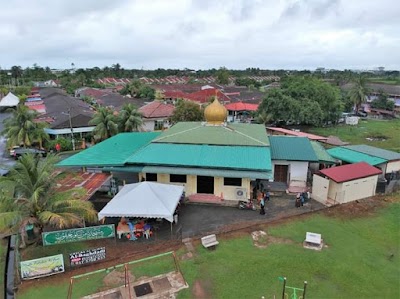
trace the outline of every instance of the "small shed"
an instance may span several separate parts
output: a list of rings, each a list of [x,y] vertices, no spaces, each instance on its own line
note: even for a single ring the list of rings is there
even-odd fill
[[[374,196],[378,179],[378,175],[382,173],[381,170],[364,162],[351,164],[329,168],[320,171],[320,173],[313,176],[312,198],[324,204],[329,205],[346,203],[356,200]]]

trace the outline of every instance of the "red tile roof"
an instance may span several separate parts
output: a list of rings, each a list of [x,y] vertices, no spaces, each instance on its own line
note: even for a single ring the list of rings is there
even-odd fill
[[[232,103],[225,105],[225,107],[227,110],[234,111],[255,111],[257,110],[259,105],[258,104],[254,104],[239,102],[235,102],[237,103]]]
[[[189,95],[186,93],[182,91],[178,90],[168,90],[163,92],[165,100],[166,99],[176,99],[180,98],[184,99],[188,97]]]
[[[196,101],[202,103],[207,103],[213,96],[217,95],[218,98],[220,102],[230,102],[230,98],[223,93],[218,89],[213,88],[209,88],[207,89],[201,90],[197,92],[192,93],[188,95],[187,99],[194,101]]]
[[[64,191],[69,190],[76,187],[82,187],[86,190],[86,194],[82,200],[88,200],[112,175],[105,173],[90,173],[84,172],[86,173],[68,173],[66,177],[62,178],[58,183],[59,187],[56,189],[59,191]]]
[[[29,109],[37,111],[39,113],[46,113],[46,106],[44,105],[34,105],[30,106],[27,106]]]
[[[156,100],[138,109],[142,114],[144,118],[161,118],[173,116],[172,115],[175,108],[173,105],[163,103],[163,102]]]
[[[284,135],[288,135],[300,137],[306,137],[311,140],[326,140],[329,138],[321,136],[308,133],[295,131],[282,128],[272,127],[268,127],[267,129],[271,131],[276,132],[283,133]]]
[[[360,163],[351,164],[324,169],[320,171],[324,175],[338,183],[340,183],[353,180],[371,176],[380,174],[383,172],[377,168],[372,166],[365,162],[358,162]]]

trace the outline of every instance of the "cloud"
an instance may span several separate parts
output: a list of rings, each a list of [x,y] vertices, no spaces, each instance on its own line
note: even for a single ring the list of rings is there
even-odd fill
[[[324,67],[331,68],[369,68],[383,65],[390,69],[400,69],[400,20],[397,16],[400,6],[397,0],[382,0],[378,2],[371,0],[346,1],[342,0],[238,0],[226,1],[204,0],[137,0],[133,1],[85,0],[60,0],[56,1],[38,0],[25,1],[19,0],[7,0],[0,11],[0,67],[5,68],[14,65],[30,66],[36,63],[56,68],[67,68],[73,61],[77,67],[105,66],[119,62],[124,68],[208,68],[224,66],[231,68],[257,67],[270,69],[283,68],[291,69]]]

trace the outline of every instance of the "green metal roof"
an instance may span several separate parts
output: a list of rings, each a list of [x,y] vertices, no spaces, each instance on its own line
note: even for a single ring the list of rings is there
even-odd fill
[[[304,137],[275,136],[269,136],[270,141],[271,145],[271,154],[272,160],[278,160],[301,161],[308,161],[317,162],[318,159],[310,142],[308,138]]]
[[[400,153],[379,148],[367,145],[351,145],[349,146],[344,146],[344,149],[345,148],[362,153],[372,156],[388,160],[388,161],[399,160],[400,160]]]
[[[387,162],[387,160],[362,153],[346,148],[342,147],[334,147],[336,148],[328,149],[327,151],[331,156],[337,159],[344,161],[348,163],[352,163],[365,162],[373,166]]]
[[[173,143],[223,145],[255,146],[269,146],[269,142],[266,131],[265,126],[256,124],[229,124],[225,126],[215,126],[209,125],[199,122],[180,122],[165,131],[157,138],[152,142]]]
[[[128,172],[160,173],[165,174],[197,175],[207,176],[224,177],[240,178],[259,179],[272,179],[273,177],[271,171],[262,172],[260,171],[245,171],[226,169],[210,169],[200,168],[178,167],[151,166],[124,166],[122,167],[111,167],[103,168],[103,171]]]
[[[233,146],[202,145],[188,144],[152,143],[151,143],[136,153],[126,160],[126,163],[131,164],[170,166],[176,166],[212,168],[218,168],[241,169],[266,171],[271,170],[271,164],[270,151],[269,147]]]
[[[317,157],[320,162],[331,164],[335,164],[335,159],[331,157],[327,151],[325,149],[319,142],[315,141],[311,141],[311,144]]]
[[[161,134],[160,132],[133,132],[131,133],[121,133],[97,144],[60,162],[56,165],[60,167],[72,167],[115,166],[122,166],[128,158],[138,150],[149,143],[153,139]]]

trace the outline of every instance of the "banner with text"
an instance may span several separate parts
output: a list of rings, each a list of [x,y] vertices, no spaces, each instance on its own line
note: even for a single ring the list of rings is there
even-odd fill
[[[25,280],[28,279],[32,279],[47,276],[64,272],[64,265],[63,254],[58,255],[50,256],[32,260],[23,261],[20,263],[21,269],[21,278]]]
[[[72,253],[69,254],[70,262],[70,266],[75,266],[82,265],[95,262],[106,258],[106,250],[105,246],[100,248],[90,249],[78,252]]]
[[[50,232],[46,232],[42,233],[43,245],[51,245],[90,240],[94,239],[98,239],[115,237],[115,231],[114,224],[109,225],[103,225],[83,228],[64,230]]]

